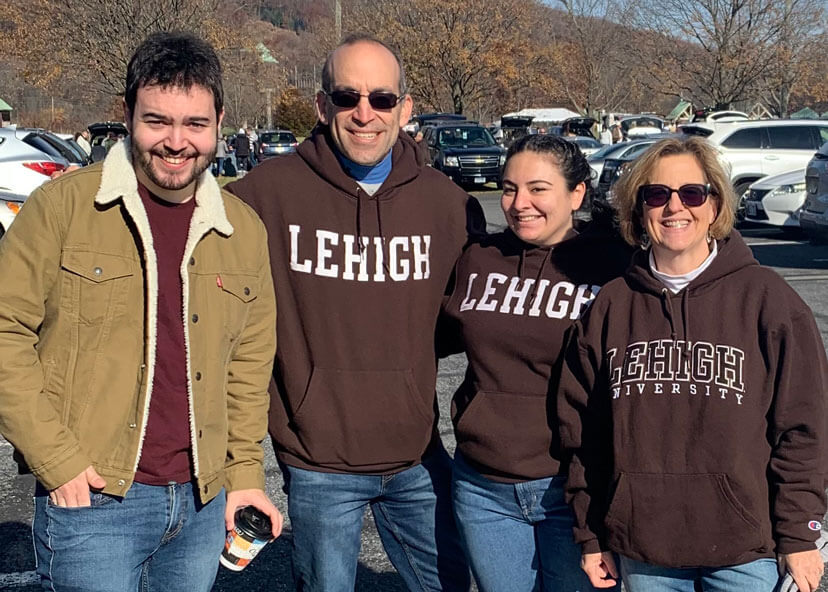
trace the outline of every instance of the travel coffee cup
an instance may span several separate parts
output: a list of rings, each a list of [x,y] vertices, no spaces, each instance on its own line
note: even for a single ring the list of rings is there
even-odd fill
[[[252,506],[246,506],[237,510],[235,514],[235,529],[228,532],[224,549],[219,559],[222,566],[234,571],[241,571],[252,561],[261,550],[272,538],[271,523],[269,517]]]

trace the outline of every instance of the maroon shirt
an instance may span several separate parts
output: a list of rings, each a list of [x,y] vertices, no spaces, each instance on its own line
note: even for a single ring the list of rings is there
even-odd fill
[[[181,278],[180,269],[195,203],[194,198],[183,204],[167,202],[153,195],[139,182],[138,189],[150,223],[157,260],[158,280],[157,324],[157,344],[152,394],[147,424],[135,481],[151,485],[165,485],[171,482],[189,482],[192,478],[190,455],[190,429]]]

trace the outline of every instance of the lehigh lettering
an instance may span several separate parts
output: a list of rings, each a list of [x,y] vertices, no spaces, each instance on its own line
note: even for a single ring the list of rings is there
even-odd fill
[[[424,280],[430,278],[430,235],[395,236],[385,240],[381,237],[359,237],[359,242],[356,236],[320,229],[315,230],[315,258],[301,258],[300,253],[301,226],[292,224],[288,226],[290,238],[290,269],[297,272],[350,281],[372,282],[384,282],[389,277],[391,281]]]

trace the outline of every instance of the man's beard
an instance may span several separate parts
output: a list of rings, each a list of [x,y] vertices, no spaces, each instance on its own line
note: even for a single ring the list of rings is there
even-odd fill
[[[167,175],[160,174],[154,169],[152,161],[153,155],[160,157],[165,156],[179,156],[188,158],[194,155],[192,152],[183,154],[175,155],[167,153],[161,153],[150,151],[137,151],[137,159],[139,164],[149,180],[162,189],[174,191],[185,188],[199,178],[202,174],[211,164],[215,158],[216,146],[208,154],[198,154],[194,160],[190,175],[180,181],[178,176],[169,174]]]

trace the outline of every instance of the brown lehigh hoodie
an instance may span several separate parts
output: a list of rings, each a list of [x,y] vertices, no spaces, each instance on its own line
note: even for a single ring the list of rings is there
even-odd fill
[[[605,283],[621,275],[630,262],[630,250],[620,239],[596,230],[594,225],[581,234],[554,247],[540,247],[523,242],[510,230],[487,237],[467,249],[456,266],[455,287],[446,306],[440,333],[441,340],[454,339],[458,345],[453,350],[464,349],[469,360],[465,378],[453,397],[452,408],[458,450],[466,461],[486,477],[499,482],[518,482],[557,475],[560,470],[560,455],[556,430],[555,407],[562,349],[566,334]]]
[[[473,233],[486,226],[480,205],[439,172],[425,166],[415,143],[403,134],[393,147],[391,175],[371,197],[342,169],[326,127],[320,126],[295,154],[268,160],[228,188],[254,208],[266,224],[278,305],[277,334],[279,341],[272,385],[269,428],[279,459],[290,466],[330,472],[382,474],[395,472],[419,463],[436,433],[434,332],[442,298],[455,261],[468,240],[467,217]]]
[[[670,567],[738,565],[777,554],[813,549],[825,510],[827,363],[820,335],[810,309],[775,272],[758,264],[736,231],[720,242],[713,264],[675,296],[650,274],[646,252],[638,253],[625,277],[607,284],[579,324],[563,370],[559,411],[563,445],[574,451],[568,486],[576,516],[575,537],[586,553],[608,548],[639,561]]]

